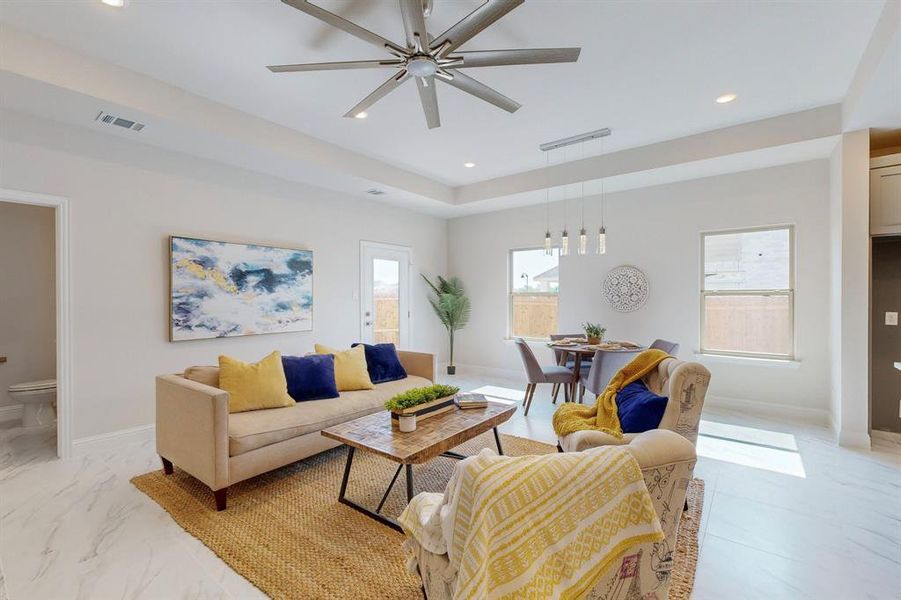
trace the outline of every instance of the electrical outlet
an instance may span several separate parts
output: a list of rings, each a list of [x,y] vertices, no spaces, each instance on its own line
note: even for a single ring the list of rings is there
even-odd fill
[[[898,312],[885,312],[885,325],[894,326],[898,326]]]

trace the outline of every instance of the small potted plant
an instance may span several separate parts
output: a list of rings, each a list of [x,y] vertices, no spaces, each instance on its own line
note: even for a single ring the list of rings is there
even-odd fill
[[[606,332],[606,329],[599,324],[587,322],[582,325],[585,332],[588,344],[597,344],[601,343]]]
[[[459,389],[458,387],[439,384],[435,384],[427,387],[414,388],[396,395],[385,402],[385,408],[391,412],[392,423],[397,423],[401,431],[405,432],[415,430],[417,421],[435,416],[455,408],[454,398]]]

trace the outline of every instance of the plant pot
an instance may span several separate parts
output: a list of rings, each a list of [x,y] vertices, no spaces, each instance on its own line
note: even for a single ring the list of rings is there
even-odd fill
[[[401,419],[408,416],[416,416],[420,421],[443,413],[455,409],[454,400],[455,396],[451,395],[411,407],[398,411],[391,411],[391,420],[399,424]]]
[[[602,340],[598,337],[587,337],[587,344],[599,344]]]
[[[455,375],[456,367],[452,365],[448,365],[450,366],[447,366],[447,374],[450,375]]]
[[[416,422],[417,418],[415,414],[410,415],[406,415],[398,417],[398,424],[400,432],[410,432],[415,431],[416,427]]]

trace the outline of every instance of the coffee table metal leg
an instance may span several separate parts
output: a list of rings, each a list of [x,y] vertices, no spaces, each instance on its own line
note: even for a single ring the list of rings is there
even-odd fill
[[[409,464],[404,465],[405,469],[406,491],[408,503],[412,500],[414,494],[413,487],[413,481],[412,466],[413,465]]]
[[[399,475],[403,465],[398,465],[398,466],[392,479],[382,498],[379,503],[377,508],[375,512],[380,513],[382,508],[388,497]]]
[[[350,507],[375,520],[399,532],[403,532],[402,527],[395,521],[391,519],[360,505],[346,497],[346,490],[352,463],[355,451],[354,447],[349,446],[347,460],[339,493],[339,502]],[[407,487],[408,489],[408,497],[412,489],[412,481],[408,479]],[[410,472],[408,469],[408,478]],[[396,480],[397,474],[394,475]],[[392,480],[392,487],[394,480]]]
[[[495,427],[493,430],[494,436],[496,443],[499,455],[503,455],[504,454],[501,442],[499,435],[498,429]]]

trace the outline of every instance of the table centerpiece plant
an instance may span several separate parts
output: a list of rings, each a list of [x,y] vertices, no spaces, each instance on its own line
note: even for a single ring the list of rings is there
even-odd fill
[[[416,419],[420,420],[441,414],[454,408],[454,397],[461,388],[440,384],[435,384],[430,386],[414,388],[398,394],[386,401],[384,405],[386,409],[390,411],[392,420],[397,421],[403,431],[412,431],[415,427]],[[412,418],[412,423],[408,422]]]
[[[602,342],[607,329],[598,324],[596,324],[589,322],[583,323],[583,328],[585,332],[588,344],[598,344]]]

